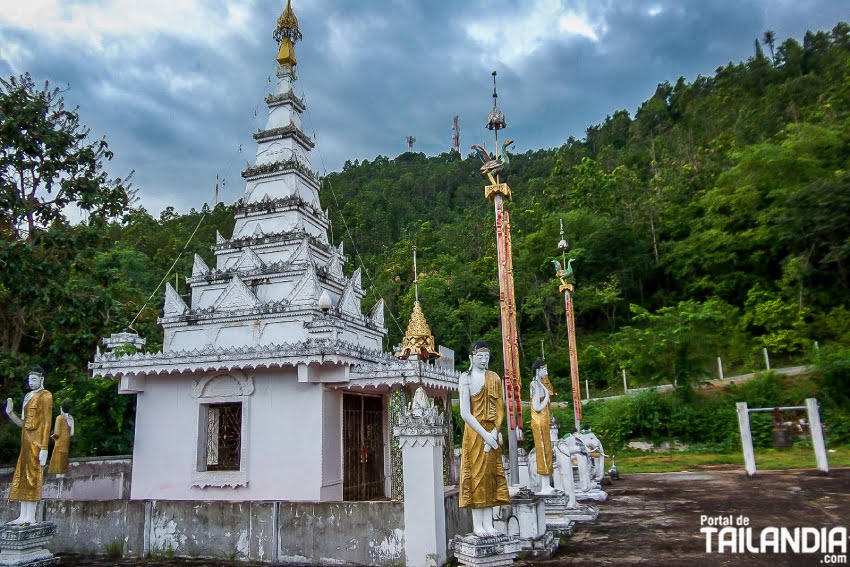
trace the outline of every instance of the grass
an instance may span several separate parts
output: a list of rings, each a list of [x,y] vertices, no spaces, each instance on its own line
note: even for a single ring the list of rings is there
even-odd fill
[[[621,473],[674,472],[727,465],[744,468],[743,457],[740,451],[725,453],[685,452],[645,453],[620,453],[616,458],[617,467]],[[775,470],[799,468],[816,468],[814,453],[810,447],[797,446],[787,449],[755,449],[757,470]],[[850,466],[850,447],[845,446],[826,454],[830,468]]]
[[[104,552],[107,557],[114,559],[121,558],[123,555],[123,540],[118,539],[104,545]]]

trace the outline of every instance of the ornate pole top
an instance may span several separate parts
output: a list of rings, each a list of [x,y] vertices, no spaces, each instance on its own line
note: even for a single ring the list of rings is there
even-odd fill
[[[282,66],[296,66],[296,60],[294,48],[294,44],[302,39],[302,34],[299,28],[298,21],[291,6],[291,0],[287,0],[286,7],[277,22],[277,26],[273,34],[274,39],[280,44],[277,61]]]
[[[572,292],[574,289],[574,271],[572,267],[573,258],[567,259],[566,252],[569,248],[569,245],[565,238],[563,224],[563,220],[560,218],[560,240],[558,244],[558,248],[562,254],[562,263],[555,260],[553,262],[556,272],[556,276],[560,281],[559,292],[569,291]]]
[[[506,128],[506,123],[504,115],[497,105],[497,100],[498,96],[496,86],[496,81],[497,71],[492,72],[494,86],[493,91],[493,107],[488,116],[486,127],[487,129],[496,131],[496,135],[498,136],[498,130]]]

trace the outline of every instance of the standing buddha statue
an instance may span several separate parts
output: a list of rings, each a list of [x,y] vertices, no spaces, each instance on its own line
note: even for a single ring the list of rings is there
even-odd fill
[[[60,415],[57,416],[54,425],[54,431],[51,437],[54,441],[54,446],[50,461],[48,468],[48,473],[55,474],[61,478],[67,473],[69,463],[68,459],[70,439],[74,434],[75,427],[73,416],[67,412],[66,404],[60,404]]]
[[[41,498],[44,467],[47,463],[48,447],[52,417],[53,395],[44,388],[44,371],[39,366],[31,370],[27,379],[27,384],[30,390],[24,398],[20,417],[14,413],[14,405],[11,398],[7,398],[5,410],[11,421],[22,428],[20,452],[8,497],[10,501],[21,501],[21,515],[10,524],[34,524],[37,504]]]
[[[493,524],[492,507],[511,503],[502,461],[500,429],[505,415],[502,381],[496,373],[488,370],[490,351],[484,341],[477,341],[471,350],[469,371],[461,375],[459,382],[460,412],[465,424],[461,455],[460,492],[459,507],[472,509],[474,535],[481,537],[494,536],[499,534]]]
[[[530,387],[531,413],[531,426],[536,452],[536,471],[541,480],[541,494],[547,494],[552,492],[551,478],[554,471],[553,450],[550,429],[550,398],[551,392],[550,387],[546,385],[548,381],[548,370],[544,360],[536,360],[532,366],[533,380]]]

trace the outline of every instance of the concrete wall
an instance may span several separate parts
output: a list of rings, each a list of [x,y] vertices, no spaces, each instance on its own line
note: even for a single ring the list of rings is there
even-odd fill
[[[263,561],[274,561],[275,539],[275,512],[277,502],[210,502],[152,501],[146,503],[148,511],[146,552],[154,554],[171,553],[180,556],[201,556]]]
[[[139,557],[162,554],[191,557],[213,557],[265,562],[325,565],[353,564],[370,565],[396,565],[405,564],[403,503],[390,501],[321,503],[316,502],[138,501],[42,501],[38,518],[58,523],[59,530],[50,547],[51,551],[93,554],[105,554],[107,546],[121,542],[125,556]],[[15,518],[19,511],[17,503],[4,500],[0,503],[0,519],[5,522]]]
[[[376,501],[372,502],[296,503],[280,503],[278,561],[288,563],[329,564],[344,557],[347,562],[362,565],[401,565],[405,564],[404,543],[404,518],[403,503],[394,501]]]
[[[59,529],[50,547],[51,551],[90,554],[104,554],[107,546],[120,542],[127,556],[143,556],[145,524],[145,503],[126,500],[88,501],[44,500],[39,503],[36,518],[42,521],[54,521],[59,525]],[[4,523],[16,518],[19,513],[19,503],[3,499],[0,503],[0,520]]]
[[[470,509],[463,509],[459,508],[459,490],[455,487],[446,487],[445,495],[446,531],[447,543],[456,535],[471,533],[473,529]]]
[[[299,383],[296,368],[283,368],[253,373],[254,390],[243,407],[243,419],[248,420],[244,449],[246,461],[247,486],[229,487],[192,487],[192,473],[197,467],[196,460],[198,419],[197,400],[192,396],[193,378],[188,376],[148,376],[144,392],[138,394],[133,462],[133,480],[131,498],[135,500],[280,500],[313,501],[322,499],[322,479],[331,476],[327,470],[322,471],[322,412],[328,410],[330,404],[322,405],[322,386],[314,383]],[[338,480],[343,475],[341,469],[335,476]]]
[[[46,473],[43,489],[43,499],[93,500],[128,499],[130,494],[132,458],[128,456],[100,457],[70,459],[68,473],[62,478]],[[0,468],[0,498],[7,498],[15,467]]]

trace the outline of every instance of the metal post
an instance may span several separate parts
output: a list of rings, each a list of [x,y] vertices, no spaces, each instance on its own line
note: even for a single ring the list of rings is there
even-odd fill
[[[749,477],[755,476],[756,472],[756,464],[754,454],[752,438],[749,420],[749,412],[746,402],[737,402],[736,407],[741,437],[741,442],[746,472]]]
[[[805,401],[808,417],[812,441],[816,459],[817,469],[828,474],[829,470],[825,445],[817,400],[814,398],[807,398]]]
[[[717,356],[717,362],[719,379],[722,380],[724,379],[724,374],[722,362],[721,357]]]
[[[763,353],[766,369],[768,371],[770,371],[770,362],[768,352],[766,348],[763,348]]]
[[[624,389],[624,394],[628,395],[627,377],[625,369],[622,369],[622,374]]]

